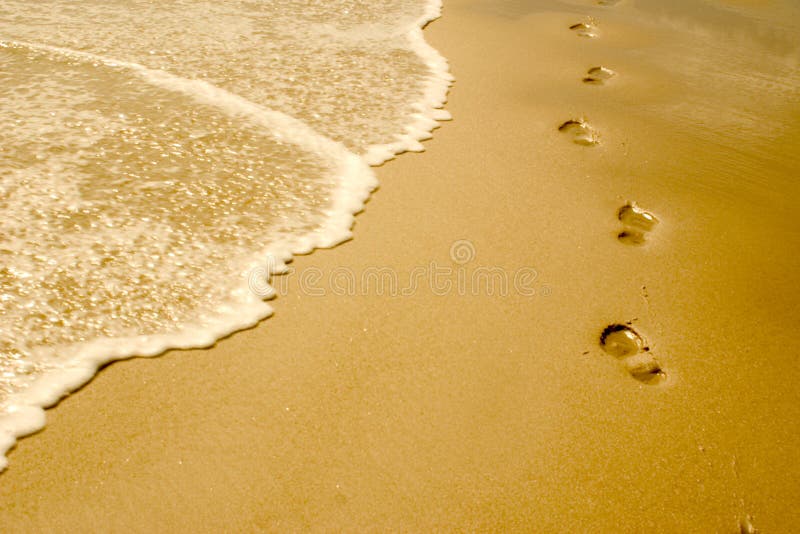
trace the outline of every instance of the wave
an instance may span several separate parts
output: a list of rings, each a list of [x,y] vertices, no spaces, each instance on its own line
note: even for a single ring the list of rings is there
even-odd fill
[[[446,61],[423,40],[422,27],[440,15],[441,2],[433,1],[407,30],[408,48],[423,60],[428,70],[404,126],[390,141],[354,147],[320,132],[318,127],[203,79],[178,75],[168,70],[82,50],[12,38],[0,39],[0,49],[19,70],[19,78],[50,97],[44,105],[30,98],[0,102],[0,108],[32,106],[30,115],[49,110],[47,117],[17,126],[17,158],[0,189],[0,203],[6,212],[18,215],[0,227],[0,255],[29,262],[7,276],[20,282],[0,325],[0,363],[13,377],[0,385],[0,453],[11,449],[19,437],[38,431],[45,425],[45,409],[90,380],[102,364],[127,357],[157,355],[169,349],[207,347],[230,333],[252,326],[272,313],[271,307],[248,288],[247,272],[268,261],[268,273],[280,273],[292,256],[335,245],[350,238],[353,219],[378,183],[368,165],[378,165],[407,150],[423,150],[421,143],[448,113],[442,109],[451,80]],[[151,160],[168,152],[183,163],[158,180],[142,180],[159,165]],[[17,340],[11,322],[21,318],[24,329],[46,332],[49,338]],[[95,297],[92,322],[68,305]],[[54,317],[78,317],[88,336],[75,335],[75,325],[46,323]],[[41,212],[44,204],[53,216],[51,220],[31,225],[21,213]],[[75,273],[81,273],[81,295],[66,295],[66,288],[75,285]],[[128,91],[142,100],[133,110],[119,95]],[[141,307],[116,309],[102,307],[128,299]],[[54,130],[56,124],[78,125],[81,135]],[[55,220],[71,224],[56,234],[52,225]],[[226,155],[220,146],[235,144],[239,152]],[[187,302],[180,310],[173,305],[177,294]],[[33,315],[19,310],[47,304]],[[61,255],[41,249],[41,243],[51,244]],[[189,273],[201,281],[175,282]],[[76,179],[63,180],[64,171],[75,171]],[[21,254],[37,243],[36,254]],[[108,326],[97,317],[116,318]],[[152,293],[135,297],[143,286]],[[171,320],[156,317],[166,310]],[[0,469],[6,467],[6,457],[0,457]],[[132,278],[137,265],[146,267]],[[176,211],[186,220],[174,221]],[[109,277],[117,285],[109,290]]]

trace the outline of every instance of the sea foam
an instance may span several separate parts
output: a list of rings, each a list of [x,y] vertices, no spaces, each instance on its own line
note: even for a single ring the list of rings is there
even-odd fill
[[[227,2],[223,5],[181,0],[156,3],[142,1],[88,2],[45,0],[36,3],[8,0],[0,8],[0,92],[0,209],[0,412],[0,453],[12,448],[17,438],[44,426],[44,409],[87,382],[104,363],[124,357],[157,355],[170,348],[203,347],[269,316],[272,308],[248,288],[248,273],[266,264],[271,273],[279,272],[291,257],[349,239],[353,218],[377,183],[368,165],[377,165],[406,150],[419,150],[439,121],[450,117],[442,108],[451,79],[444,59],[422,39],[422,26],[439,15],[439,1],[408,0],[361,3],[337,0],[311,6],[298,0]]]

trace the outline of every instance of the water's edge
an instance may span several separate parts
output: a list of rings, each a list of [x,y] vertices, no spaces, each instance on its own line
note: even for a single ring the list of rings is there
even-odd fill
[[[272,307],[248,289],[246,273],[231,273],[240,275],[242,285],[230,295],[229,303],[219,306],[218,315],[208,323],[193,325],[173,333],[120,339],[100,339],[86,344],[66,361],[63,368],[38,377],[25,391],[10,396],[6,413],[0,416],[0,472],[7,467],[6,453],[14,447],[18,439],[41,430],[46,424],[45,409],[54,406],[64,397],[88,383],[102,366],[114,361],[134,357],[153,357],[172,349],[206,348],[232,333],[251,327],[272,314]],[[343,163],[338,173],[340,183],[320,231],[294,238],[290,242],[274,243],[259,254],[268,263],[270,274],[281,273],[292,256],[307,254],[318,248],[330,248],[350,239],[355,215],[363,210],[366,201],[379,183],[368,165],[377,166],[406,151],[421,151],[425,148],[420,142],[431,138],[431,132],[439,126],[438,121],[449,120],[450,114],[443,109],[453,79],[446,59],[424,40],[423,27],[441,16],[442,0],[430,0],[424,14],[408,30],[412,50],[425,61],[430,73],[424,87],[424,98],[412,105],[416,112],[402,134],[398,134],[394,142],[370,146],[362,157],[352,154],[339,143],[314,133],[314,141],[339,154]],[[205,99],[213,100],[215,95],[225,93],[227,98],[239,99],[239,112],[269,115],[270,120],[296,130],[311,130],[299,121],[283,114],[268,110],[205,82],[184,80],[163,71],[65,49],[0,39],[1,46],[23,46],[103,62],[115,67],[127,69],[157,85],[165,80],[174,83],[179,80],[189,84]]]

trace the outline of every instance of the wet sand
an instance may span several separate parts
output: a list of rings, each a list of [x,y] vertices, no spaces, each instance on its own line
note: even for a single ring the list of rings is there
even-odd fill
[[[797,47],[772,13],[749,2],[726,2],[726,9],[668,14],[630,1],[600,9],[585,3],[450,0],[443,18],[426,29],[429,41],[450,60],[457,80],[448,107],[455,119],[436,132],[423,154],[407,154],[377,170],[382,186],[358,218],[353,242],[296,259],[273,318],[218,343],[212,350],[174,351],[155,359],[136,359],[109,365],[86,387],[49,411],[46,430],[19,443],[0,482],[0,528],[4,531],[235,531],[486,530],[602,532],[788,532],[800,529],[800,448],[800,370],[794,345],[800,310],[800,225],[797,220],[800,90]],[[450,268],[451,288],[421,280],[416,290],[394,295],[361,285],[343,295],[330,276],[387,267],[404,283],[415,271]],[[536,272],[522,291],[511,283],[506,296],[474,282],[476,269],[511,275]],[[616,323],[635,332],[632,349],[601,346],[603,330]],[[586,122],[598,143],[575,143],[575,129],[558,130],[567,121]],[[650,226],[619,212],[630,201],[659,220]],[[583,37],[568,28],[593,16],[597,37]],[[599,65],[617,73],[601,83],[582,82]],[[659,380],[635,371],[657,361]],[[620,232],[639,231],[642,239],[620,239]]]

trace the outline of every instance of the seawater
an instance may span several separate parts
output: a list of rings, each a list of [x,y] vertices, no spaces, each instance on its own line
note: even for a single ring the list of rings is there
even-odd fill
[[[121,0],[4,0],[0,6],[0,387],[0,454],[12,447],[17,438],[44,426],[44,409],[89,380],[104,362],[135,355],[156,355],[170,348],[202,347],[268,316],[272,308],[248,288],[248,275],[259,265],[278,272],[293,255],[348,240],[353,218],[377,183],[370,168],[406,150],[420,150],[439,120],[450,118],[442,108],[451,79],[444,59],[423,40],[422,27],[441,13],[438,0],[327,0],[173,1]]]

